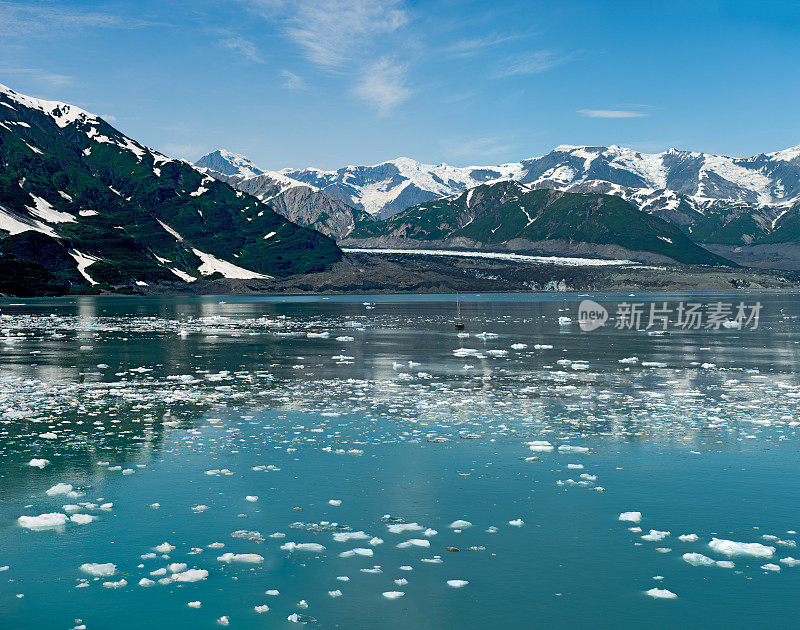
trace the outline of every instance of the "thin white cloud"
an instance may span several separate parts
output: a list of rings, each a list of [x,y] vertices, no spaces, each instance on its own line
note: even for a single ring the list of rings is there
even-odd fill
[[[198,158],[208,150],[200,145],[191,144],[169,143],[164,143],[159,149],[164,155],[192,161]]]
[[[103,12],[64,7],[54,3],[9,2],[0,0],[0,36],[29,36],[33,34],[43,34],[48,35],[58,31],[75,31],[87,28],[135,28],[143,26],[156,25],[156,23],[145,20]]]
[[[308,89],[308,86],[302,77],[294,73],[287,70],[282,70],[281,75],[284,79],[284,87],[290,90],[297,91],[304,91]]]
[[[5,75],[25,75],[36,81],[52,86],[64,86],[74,84],[74,76],[66,75],[48,72],[38,68],[22,68],[0,67],[0,74]]]
[[[516,145],[508,141],[508,138],[497,136],[473,138],[468,140],[448,140],[443,143],[443,149],[445,153],[450,159],[457,160],[469,159],[491,161],[498,155],[510,152],[516,148]]]
[[[259,15],[276,24],[306,60],[322,70],[349,83],[349,91],[383,115],[387,115],[399,105],[409,99],[413,92],[408,77],[408,65],[395,60],[407,56],[408,39],[403,29],[411,21],[402,0],[241,0]],[[295,90],[307,88],[305,80],[289,71],[283,71],[284,87]]]
[[[465,39],[460,40],[446,46],[442,50],[443,53],[451,57],[458,58],[464,58],[476,56],[483,53],[488,49],[495,47],[504,43],[516,40],[530,35],[517,35],[493,33],[481,37]]]
[[[378,113],[382,115],[387,115],[399,105],[409,99],[413,92],[408,86],[406,80],[406,67],[385,58],[379,60],[368,67],[358,82],[354,90],[355,94],[360,98],[377,109]]]
[[[552,51],[546,50],[540,50],[508,58],[502,64],[497,73],[497,77],[506,77],[522,75],[531,75],[541,73],[568,62],[572,59],[572,55],[560,55]]]
[[[281,23],[286,34],[302,51],[305,57],[314,64],[329,69],[336,69],[359,59],[366,47],[374,43],[377,38],[393,33],[407,24],[409,19],[401,0],[245,0],[254,10],[267,19]]]
[[[265,63],[259,52],[255,44],[251,41],[239,36],[237,36],[220,40],[220,44],[224,47],[235,52],[245,59],[259,63]]]
[[[577,112],[583,116],[593,118],[619,119],[632,118],[637,118],[649,116],[649,114],[641,112],[629,110],[609,110],[605,109],[595,110],[582,109]]]

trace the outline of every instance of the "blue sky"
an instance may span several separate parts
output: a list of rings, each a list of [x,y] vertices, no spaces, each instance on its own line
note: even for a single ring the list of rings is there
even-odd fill
[[[646,152],[677,148],[742,156],[800,145],[800,4],[793,1],[758,2],[733,0],[606,1],[336,0],[138,0],[134,2],[46,1],[0,2],[0,82],[27,94],[71,102],[102,115],[127,134],[172,156],[193,159],[219,146],[247,155],[264,168],[371,164],[399,156],[458,165],[502,163],[545,153],[558,144],[624,145]]]

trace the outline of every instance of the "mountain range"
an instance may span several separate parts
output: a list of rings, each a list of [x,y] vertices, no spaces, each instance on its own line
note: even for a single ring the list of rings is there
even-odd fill
[[[345,203],[332,193],[290,178],[278,172],[262,170],[245,157],[222,149],[218,149],[202,157],[194,165],[210,175],[268,204],[280,214],[295,223],[312,228],[335,239],[342,239],[351,232],[357,222],[370,220],[369,214]]]
[[[341,257],[341,252],[330,238],[290,222],[262,202],[206,175],[191,164],[169,158],[124,135],[101,118],[69,104],[32,98],[0,85],[0,229],[8,234],[0,240],[0,291],[18,294],[129,288],[154,282],[191,282],[201,277],[262,278],[325,269]]]
[[[497,166],[454,167],[446,164],[428,165],[403,157],[372,166],[347,166],[331,172],[315,168],[285,169],[269,174],[273,179],[288,178],[289,190],[305,185],[363,213],[358,218],[349,209],[338,223],[345,231],[328,232],[338,239],[351,236],[348,230],[365,221],[364,212],[375,218],[387,218],[410,208],[484,185],[513,180],[531,189],[546,189],[576,193],[605,194],[620,197],[643,211],[677,225],[692,241],[746,263],[800,267],[800,248],[775,246],[800,241],[800,146],[745,158],[736,158],[672,149],[652,155],[616,146],[607,147],[562,145],[543,156]],[[221,151],[213,158],[218,168],[236,178],[231,184],[244,190],[264,172],[242,155],[228,161]],[[789,252],[789,262],[782,260],[782,252]],[[331,218],[336,207],[325,215]]]
[[[473,249],[503,249],[517,252],[526,251],[560,255],[587,255],[608,258],[625,258],[654,263],[677,262],[688,264],[723,265],[730,263],[695,244],[677,226],[643,211],[618,196],[589,193],[569,193],[548,189],[534,189],[515,181],[501,181],[472,188],[464,192],[415,206],[384,220],[360,224],[343,244],[379,247],[430,247],[436,244],[450,248]]]

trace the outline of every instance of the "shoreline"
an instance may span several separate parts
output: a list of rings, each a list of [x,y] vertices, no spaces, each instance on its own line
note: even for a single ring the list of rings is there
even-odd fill
[[[564,294],[616,292],[716,292],[725,291],[800,290],[800,273],[764,269],[665,265],[565,265],[469,256],[432,256],[413,252],[373,254],[351,252],[327,271],[272,279],[199,279],[192,283],[169,283],[141,286],[128,286],[116,292],[92,293],[68,293],[66,297],[87,295],[176,296],[322,296],[345,295],[410,295],[472,293],[551,293]],[[30,298],[57,296],[26,296]],[[9,298],[24,299],[9,294]]]

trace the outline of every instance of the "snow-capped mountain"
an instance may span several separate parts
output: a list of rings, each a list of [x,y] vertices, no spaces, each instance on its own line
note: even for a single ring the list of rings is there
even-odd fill
[[[321,191],[316,186],[298,181],[278,172],[261,169],[246,157],[223,149],[219,149],[200,158],[195,165],[204,172],[270,205],[277,212],[298,225],[310,227],[326,235],[339,239],[346,237],[359,221],[370,221],[370,214],[348,205],[328,191]]]
[[[225,150],[220,148],[205,155],[195,162],[195,166],[215,171],[228,176],[238,176],[244,178],[252,177],[266,173],[245,156]]]
[[[789,206],[800,198],[800,145],[786,150],[743,158],[735,158],[673,149],[655,154],[647,154],[616,146],[604,147],[562,145],[543,156],[497,166],[452,167],[446,164],[426,165],[404,157],[372,166],[348,166],[331,172],[314,168],[281,170],[282,174],[330,192],[349,205],[383,216],[389,216],[408,207],[483,184],[512,178],[533,188],[546,188],[574,192],[602,192],[630,198],[635,194],[651,197],[651,202],[664,190],[666,209],[678,204],[678,194],[697,210],[719,200],[758,206]]]
[[[589,255],[598,257],[631,259],[651,263],[676,262],[691,264],[724,265],[730,263],[692,242],[677,226],[641,210],[636,206],[618,197],[591,193],[567,193],[543,188],[533,189],[512,179],[478,186],[462,192],[412,207],[387,219],[360,225],[343,244],[360,247],[419,248],[433,247],[525,251],[561,255]]]
[[[0,85],[0,292],[20,294],[62,293],[76,287],[100,286],[104,289],[161,282],[192,282],[203,276],[256,279],[324,268],[342,256],[334,243],[323,235],[291,223],[256,198],[237,191],[183,161],[171,159],[125,136],[99,117],[69,104],[32,98]]]
[[[349,166],[333,171],[326,171],[314,168],[299,170],[285,169],[280,172],[298,181],[307,183],[329,192],[347,204],[366,211],[371,214],[386,217],[412,206],[468,189],[481,184],[510,179],[518,179],[524,174],[520,170],[520,164],[512,164],[494,167],[456,167],[445,164],[427,165],[408,158],[398,158],[372,166]]]

